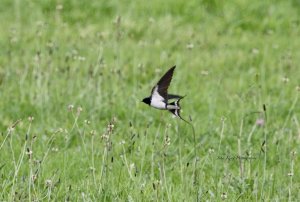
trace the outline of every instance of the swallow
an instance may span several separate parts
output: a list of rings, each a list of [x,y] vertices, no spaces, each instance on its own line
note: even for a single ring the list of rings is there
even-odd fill
[[[143,102],[148,105],[157,109],[163,110],[167,110],[173,114],[175,116],[185,121],[180,115],[181,106],[180,105],[179,101],[185,97],[183,96],[171,94],[168,94],[168,88],[172,79],[174,70],[175,70],[176,66],[173,66],[164,74],[158,82],[152,89],[151,94],[150,96],[143,99],[142,102]],[[168,102],[171,100],[176,100],[172,102]]]

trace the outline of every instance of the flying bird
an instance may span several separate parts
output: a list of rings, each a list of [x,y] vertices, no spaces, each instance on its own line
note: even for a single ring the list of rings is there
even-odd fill
[[[178,117],[184,121],[188,122],[180,116],[180,109],[181,111],[180,103],[179,105],[180,100],[184,98],[184,96],[176,95],[172,94],[168,94],[168,88],[172,79],[173,73],[176,67],[177,66],[173,66],[164,74],[158,82],[152,89],[151,94],[150,96],[143,99],[142,102],[149,105],[149,106],[162,110],[167,110],[177,117]],[[168,101],[171,100],[176,100],[172,102]]]

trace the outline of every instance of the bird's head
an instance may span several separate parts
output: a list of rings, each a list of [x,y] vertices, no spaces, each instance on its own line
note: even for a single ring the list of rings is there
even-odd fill
[[[148,98],[145,98],[141,101],[144,102],[146,104],[150,105],[151,101],[150,97],[146,97]]]

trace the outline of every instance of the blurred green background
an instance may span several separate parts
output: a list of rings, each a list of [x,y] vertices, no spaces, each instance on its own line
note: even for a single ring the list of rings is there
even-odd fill
[[[0,196],[0,200],[85,200],[90,201],[109,200],[156,200],[183,201],[206,200],[217,201],[226,198],[230,200],[283,200],[296,201],[299,197],[299,156],[300,128],[299,124],[300,58],[300,4],[298,0],[266,1],[210,1],[206,0],[198,1],[90,1],[2,0],[0,8],[1,31],[0,36],[0,146],[0,169],[3,192]],[[172,65],[177,65],[169,92],[187,96],[182,102],[182,116],[187,119],[191,118],[196,132],[195,143],[191,127],[177,119],[173,119],[170,113],[152,109],[140,102],[144,97],[148,96],[154,84]],[[220,160],[221,157],[235,157],[239,155],[256,157],[254,161]],[[114,130],[109,132],[108,122],[113,122]],[[35,118],[32,122],[27,119],[31,116]],[[32,163],[44,159],[37,165]],[[194,155],[195,145],[198,153]]]

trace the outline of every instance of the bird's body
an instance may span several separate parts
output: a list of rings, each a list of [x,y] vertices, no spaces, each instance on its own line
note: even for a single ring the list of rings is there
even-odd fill
[[[151,98],[150,106],[151,106],[155,108],[163,110],[170,109],[179,109],[179,107],[172,105],[170,105],[168,104],[166,99],[161,96],[158,92],[158,86],[156,86],[153,90],[153,92]]]
[[[150,96],[143,99],[143,102],[157,109],[163,110],[167,110],[177,117],[182,118],[180,119],[185,120],[180,116],[180,112],[181,106],[180,108],[179,101],[184,97],[178,95],[168,94],[168,88],[172,79],[173,73],[176,66],[174,66],[168,70],[165,74],[153,88]],[[169,100],[176,100],[173,102],[169,103]]]

